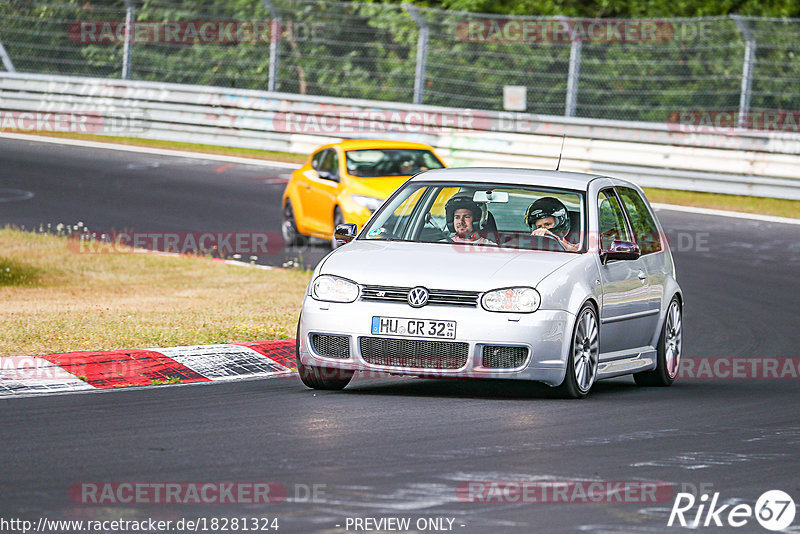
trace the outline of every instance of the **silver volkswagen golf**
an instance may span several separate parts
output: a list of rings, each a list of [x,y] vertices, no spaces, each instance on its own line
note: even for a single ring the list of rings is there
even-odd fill
[[[676,378],[681,357],[683,296],[677,282],[672,256],[660,225],[639,186],[620,179],[579,173],[496,168],[456,168],[426,171],[413,177],[389,197],[357,234],[355,225],[338,225],[335,238],[348,243],[332,252],[316,267],[304,299],[297,335],[297,369],[306,386],[317,389],[342,389],[357,371],[444,377],[527,379],[554,386],[563,397],[580,398],[587,394],[596,380],[632,373],[638,385],[669,386]]]

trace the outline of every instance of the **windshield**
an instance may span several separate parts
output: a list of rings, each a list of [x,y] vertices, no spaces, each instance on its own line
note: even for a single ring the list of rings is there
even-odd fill
[[[493,247],[574,252],[582,252],[585,247],[585,206],[583,194],[575,191],[531,186],[497,184],[453,183],[433,183],[413,182],[405,185],[375,214],[358,238],[369,240],[393,240],[432,243],[458,243]]]
[[[346,156],[347,171],[351,176],[364,177],[409,176],[426,170],[443,168],[444,166],[431,151],[419,149],[364,149],[347,151]]]

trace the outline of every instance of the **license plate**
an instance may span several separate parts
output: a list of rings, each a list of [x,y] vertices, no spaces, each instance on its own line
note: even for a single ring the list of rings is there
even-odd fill
[[[371,333],[377,335],[390,335],[448,339],[455,339],[456,333],[456,321],[449,321],[418,319],[374,316],[372,319]]]

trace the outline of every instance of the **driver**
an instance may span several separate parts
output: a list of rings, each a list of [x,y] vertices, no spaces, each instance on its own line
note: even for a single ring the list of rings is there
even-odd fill
[[[481,236],[475,229],[475,222],[481,220],[482,211],[479,205],[470,198],[459,196],[455,196],[448,201],[445,206],[446,218],[448,228],[453,234],[446,240],[455,243],[486,244],[494,244],[494,242]]]
[[[429,169],[425,166],[420,157],[412,157],[402,161],[400,165],[400,175],[412,175]]]
[[[542,197],[531,204],[527,210],[525,216],[525,223],[532,229],[531,236],[550,236],[560,242],[567,251],[574,252],[579,249],[579,244],[573,244],[566,240],[566,236],[570,230],[570,219],[565,205],[557,199],[552,197]]]

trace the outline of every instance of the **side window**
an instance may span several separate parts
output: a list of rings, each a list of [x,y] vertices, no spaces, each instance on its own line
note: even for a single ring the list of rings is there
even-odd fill
[[[612,190],[607,189],[600,192],[598,200],[599,210],[599,223],[601,250],[609,250],[614,240],[629,241],[633,241],[627,226],[622,209],[617,199]]]
[[[322,162],[322,170],[325,170],[331,173],[332,176],[337,177],[339,173],[338,162],[338,156],[335,150],[331,149],[326,150],[326,155]]]
[[[336,150],[330,149],[330,155],[328,159],[328,163],[329,169],[333,176],[338,178],[339,174],[339,161],[338,154]]]
[[[662,250],[662,245],[656,223],[643,200],[637,191],[626,187],[618,187],[617,190],[629,216],[637,242],[643,255],[655,252]]]
[[[320,159],[320,164],[319,171],[330,171],[331,156],[333,151],[329,149],[324,150]]]
[[[322,158],[322,156],[327,152],[323,150],[324,151],[320,151],[313,155],[311,163],[312,168],[315,170],[319,171]]]

